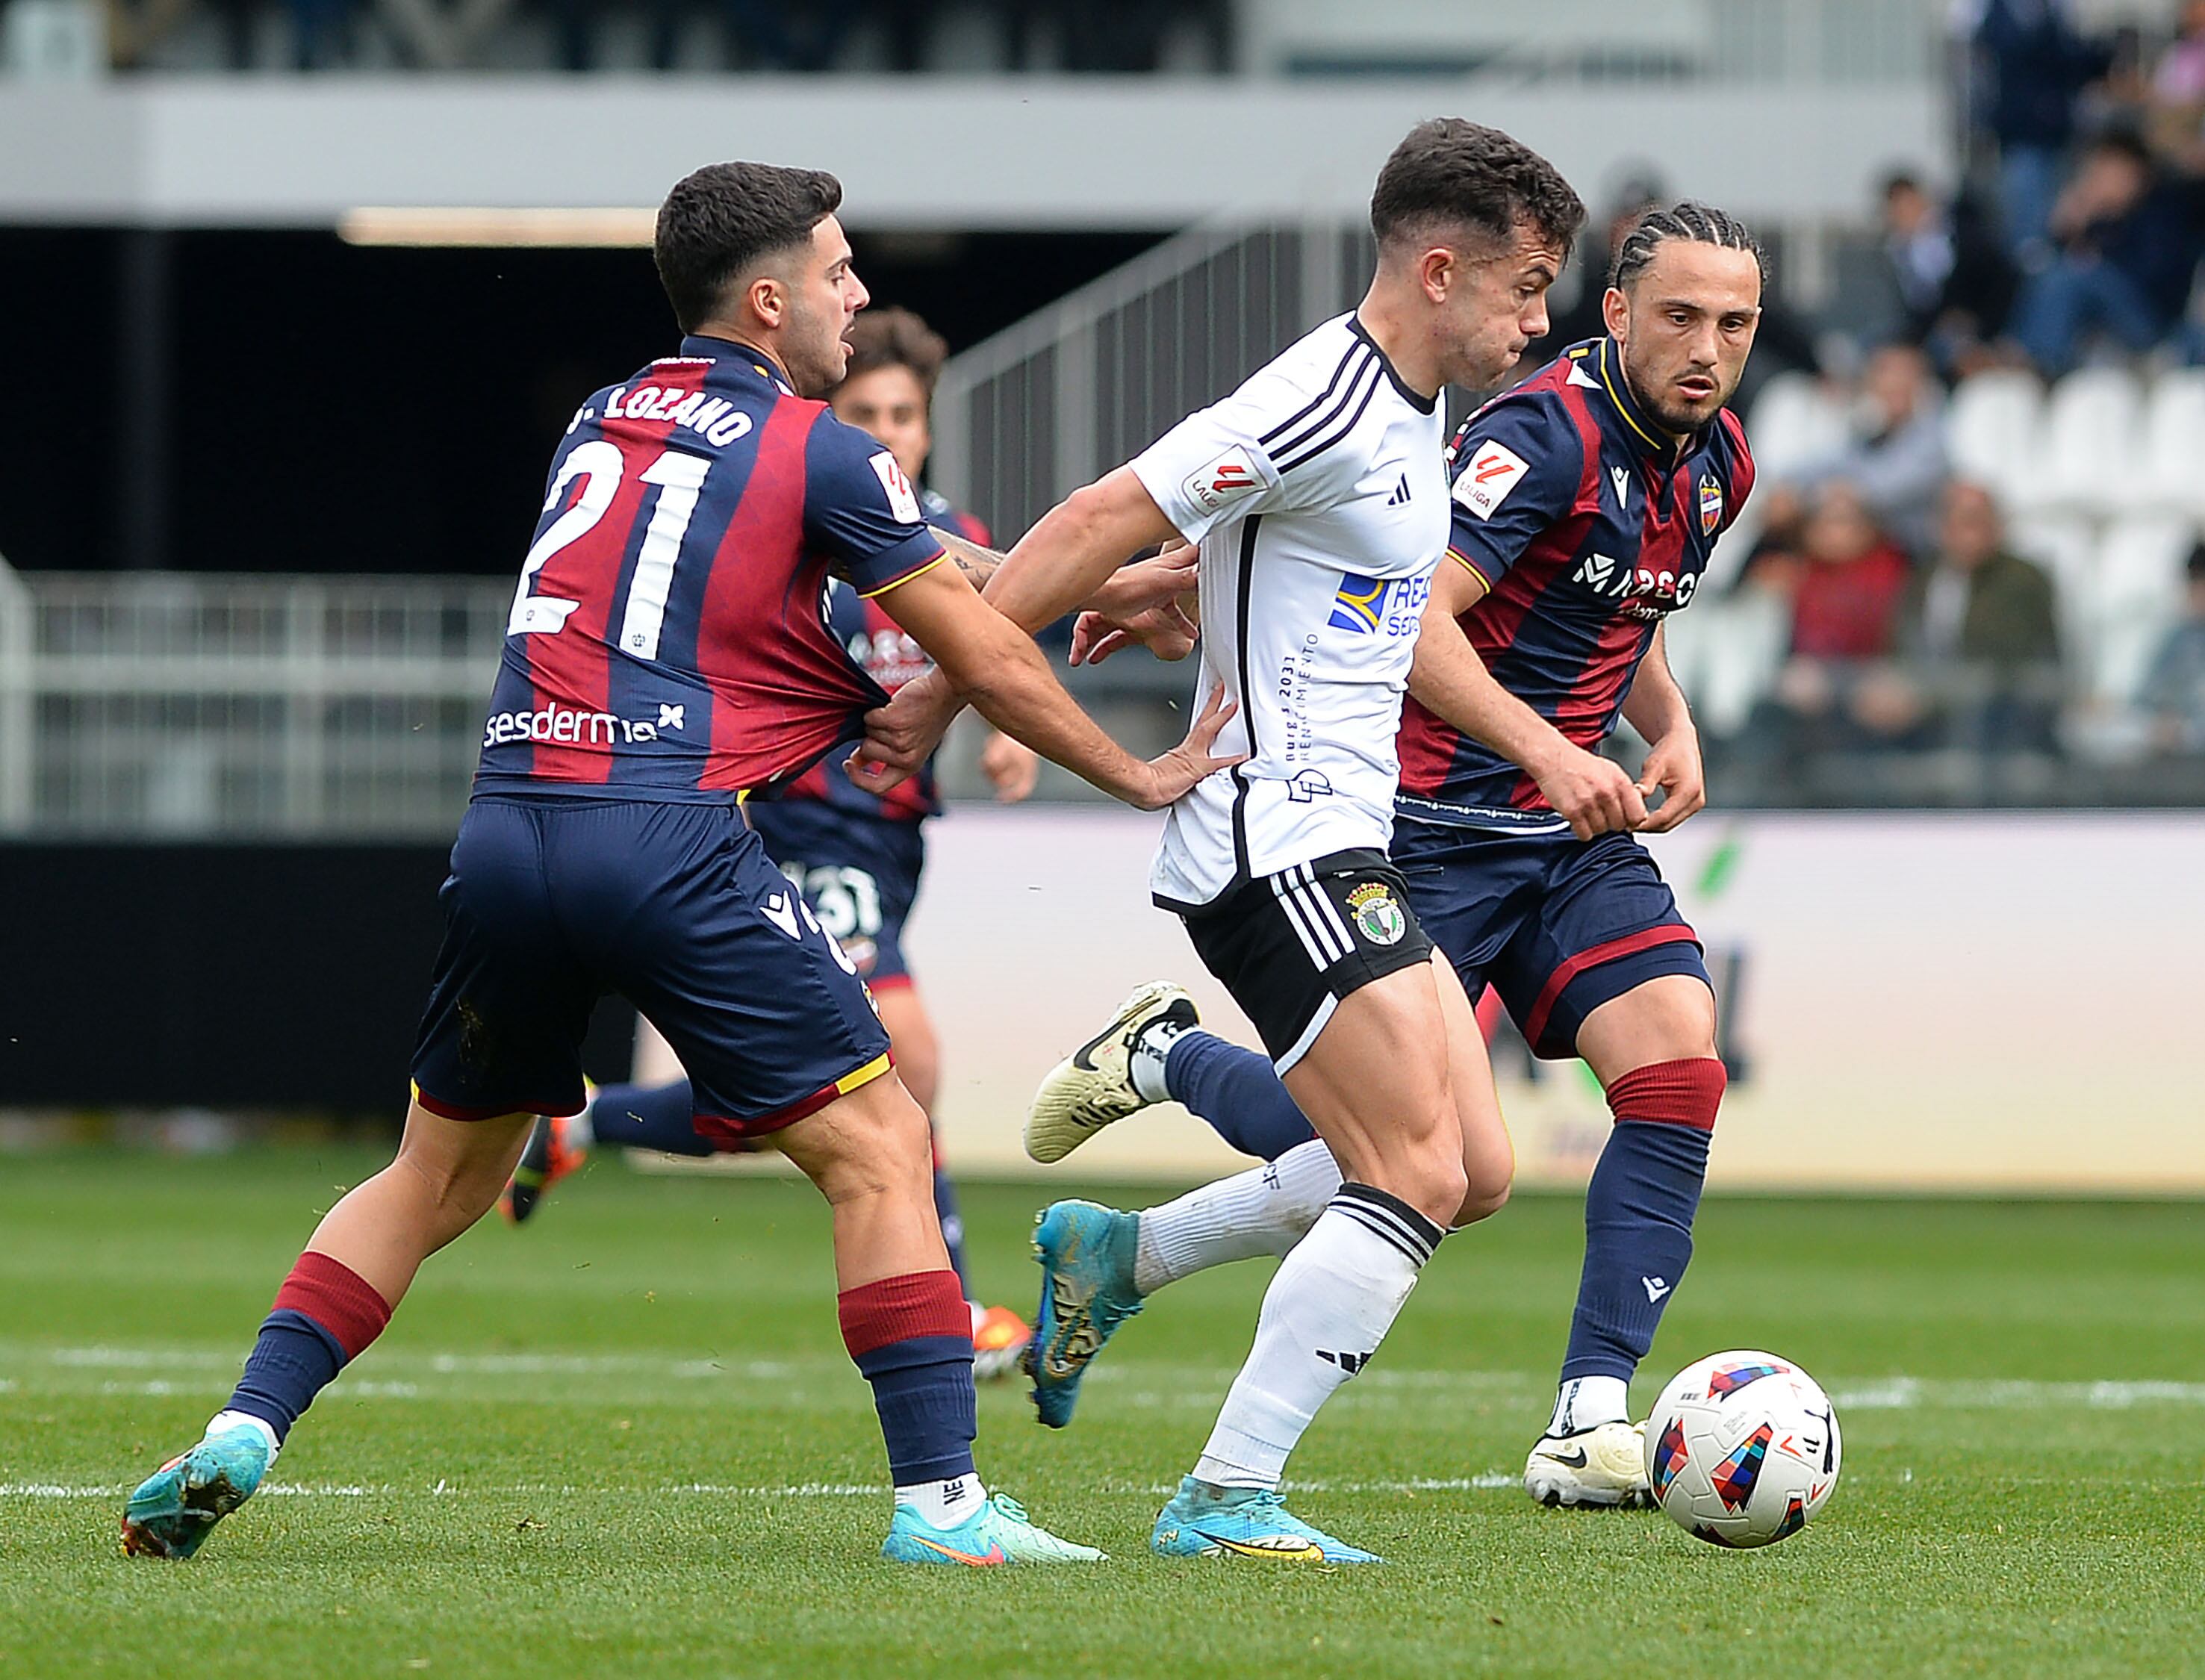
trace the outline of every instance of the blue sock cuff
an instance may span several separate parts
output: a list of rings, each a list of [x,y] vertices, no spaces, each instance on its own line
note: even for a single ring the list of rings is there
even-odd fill
[[[868,1380],[894,1373],[939,1365],[972,1362],[973,1351],[970,1337],[921,1336],[893,1342],[853,1357],[858,1368]]]
[[[270,1313],[259,1328],[263,1336],[271,1330],[296,1331],[310,1336],[325,1350],[336,1369],[340,1371],[349,1361],[342,1346],[328,1329],[307,1314],[290,1309],[278,1309]]]

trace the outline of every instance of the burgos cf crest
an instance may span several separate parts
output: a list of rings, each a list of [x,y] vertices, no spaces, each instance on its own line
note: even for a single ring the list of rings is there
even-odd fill
[[[1389,946],[1400,941],[1408,926],[1404,912],[1385,883],[1367,882],[1351,890],[1346,899],[1355,925],[1366,939],[1377,945]]]
[[[1699,516],[1703,536],[1712,536],[1721,522],[1724,510],[1724,496],[1721,486],[1712,476],[1703,475],[1697,488]]]

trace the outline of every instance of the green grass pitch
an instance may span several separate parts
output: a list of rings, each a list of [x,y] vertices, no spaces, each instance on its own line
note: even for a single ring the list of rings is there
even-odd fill
[[[392,1328],[300,1426],[273,1480],[189,1564],[122,1559],[115,1541],[122,1491],[192,1438],[217,1404],[316,1210],[377,1163],[357,1151],[270,1149],[183,1162],[97,1152],[0,1161],[0,1675],[381,1676],[1605,1675],[2163,1675],[2205,1673],[2205,1211],[2194,1205],[1711,1199],[1692,1275],[1670,1312],[1637,1400],[1690,1358],[1732,1345],[1768,1345],[1802,1362],[1834,1392],[1847,1445],[1844,1480],[1818,1523],[1774,1551],[1732,1555],[1697,1543],[1656,1513],[1551,1513],[1530,1505],[1514,1481],[1544,1411],[1576,1280],[1577,1203],[1530,1196],[1443,1250],[1377,1360],[1328,1407],[1293,1463],[1299,1511],[1393,1560],[1362,1571],[1155,1559],[1144,1542],[1164,1488],[1192,1461],[1250,1333],[1267,1265],[1209,1274],[1162,1296],[1111,1347],[1067,1434],[1040,1431],[1016,1385],[982,1394],[981,1469],[1061,1531],[1108,1546],[1114,1561],[1083,1571],[918,1571],[877,1560],[887,1503],[869,1398],[836,1339],[823,1209],[800,1183],[651,1178],[599,1161],[522,1232],[490,1223],[431,1262]],[[1023,1307],[1036,1276],[1024,1248],[1036,1187],[967,1185],[966,1206],[984,1287]]]

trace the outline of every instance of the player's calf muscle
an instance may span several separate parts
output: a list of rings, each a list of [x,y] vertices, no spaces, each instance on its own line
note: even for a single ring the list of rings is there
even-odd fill
[[[1447,1077],[1445,1024],[1427,973],[1413,969],[1397,971],[1357,990],[1343,1000],[1301,1063],[1285,1077],[1290,1090],[1335,1155],[1346,1178],[1388,1191],[1442,1225],[1452,1220],[1468,1193],[1459,1125]]]

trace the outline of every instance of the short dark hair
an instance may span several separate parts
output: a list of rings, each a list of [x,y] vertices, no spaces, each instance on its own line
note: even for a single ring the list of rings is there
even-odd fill
[[[915,377],[929,401],[948,354],[948,342],[914,312],[899,306],[864,312],[858,316],[846,336],[852,350],[844,371],[845,381],[888,367],[904,367]]]
[[[1880,196],[1887,200],[1902,192],[1911,192],[1918,194],[1926,193],[1926,189],[1918,175],[1907,168],[1896,168],[1887,172],[1881,181]]]
[[[843,193],[838,180],[828,172],[745,162],[710,164],[686,175],[672,188],[659,210],[655,225],[654,260],[681,329],[691,332],[718,312],[728,287],[764,258],[803,246],[817,225],[838,208]]]
[[[1548,161],[1507,134],[1458,118],[1435,118],[1419,124],[1398,145],[1379,173],[1370,205],[1370,227],[1382,251],[1446,227],[1465,227],[1498,244],[1510,240],[1519,222],[1527,222],[1567,252],[1585,219],[1585,207],[1577,193]]]
[[[2205,582],[2205,541],[2202,541],[2194,545],[2185,562],[2186,578],[2192,583]]]
[[[1618,248],[1612,261],[1607,284],[1612,288],[1626,288],[1650,263],[1660,246],[1672,240],[1704,243],[1747,252],[1754,258],[1764,290],[1769,276],[1766,253],[1756,237],[1738,220],[1724,211],[1693,200],[1684,200],[1668,207],[1649,209]]]

